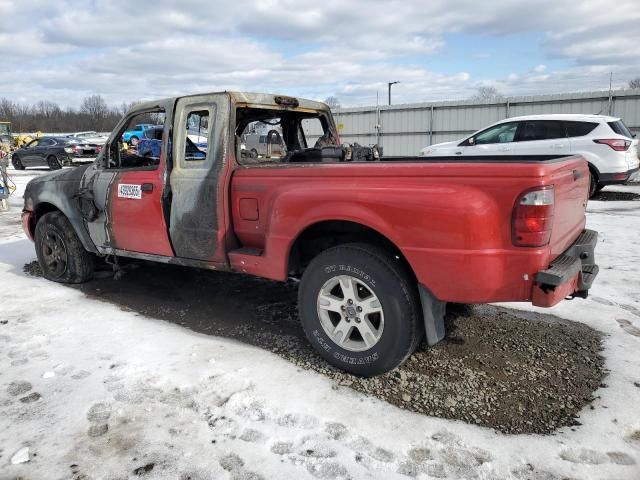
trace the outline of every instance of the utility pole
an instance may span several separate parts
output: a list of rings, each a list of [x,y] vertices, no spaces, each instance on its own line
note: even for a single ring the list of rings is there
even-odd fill
[[[612,114],[612,82],[613,72],[610,72],[609,94],[608,103],[608,115],[611,116]]]
[[[391,105],[391,87],[392,85],[400,83],[399,81],[396,81],[392,82],[388,82],[388,105]]]
[[[379,145],[380,127],[380,118],[379,97],[379,90],[377,90],[376,93],[376,121],[375,125],[376,135],[376,145]]]

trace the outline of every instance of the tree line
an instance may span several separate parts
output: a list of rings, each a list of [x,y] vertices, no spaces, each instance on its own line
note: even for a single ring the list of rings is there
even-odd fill
[[[108,105],[100,95],[95,95],[84,98],[79,109],[69,108],[63,109],[56,103],[49,101],[40,101],[32,105],[20,104],[5,98],[0,98],[0,122],[7,121],[12,122],[12,128],[15,133],[27,133],[39,131],[49,133],[68,133],[86,130],[94,130],[100,132],[111,131],[117,123],[133,104],[124,104],[114,107]]]
[[[122,117],[135,103],[123,103],[119,106],[109,106],[100,95],[94,95],[84,98],[79,109],[69,108],[64,109],[52,101],[40,101],[32,105],[27,105],[14,102],[6,98],[0,98],[0,121],[11,121],[14,132],[27,133],[39,131],[50,133],[68,133],[86,130],[94,130],[100,132],[106,132],[111,131]],[[475,100],[500,100],[504,97],[492,86],[481,86],[471,98]],[[340,108],[340,101],[334,95],[324,100],[332,110]],[[629,81],[628,87],[634,89],[640,89],[640,76]]]

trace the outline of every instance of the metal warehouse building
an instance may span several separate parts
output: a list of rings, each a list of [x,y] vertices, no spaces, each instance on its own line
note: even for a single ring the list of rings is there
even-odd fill
[[[640,133],[640,90],[621,90],[612,92],[606,91],[560,94],[556,95],[512,97],[490,102],[464,101],[449,101],[386,106],[337,109],[334,113],[342,141],[351,143],[356,142],[363,145],[378,144],[384,147],[384,154],[391,156],[417,155],[420,149],[429,145],[458,139],[479,129],[506,118],[524,115],[558,113],[609,114],[622,118],[633,133]]]

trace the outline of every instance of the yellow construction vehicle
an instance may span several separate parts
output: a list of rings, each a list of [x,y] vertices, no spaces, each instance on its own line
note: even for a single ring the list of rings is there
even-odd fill
[[[9,122],[0,122],[0,151],[5,151],[3,152],[9,153],[13,148],[15,146],[14,141],[12,134],[12,124]]]
[[[11,122],[0,121],[0,151],[4,151],[8,153],[16,148],[20,148],[33,140],[33,139],[42,137],[42,133],[38,131],[32,134],[25,134],[13,135]]]

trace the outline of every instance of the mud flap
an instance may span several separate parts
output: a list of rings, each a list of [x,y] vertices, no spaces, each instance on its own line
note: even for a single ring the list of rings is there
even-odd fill
[[[444,339],[446,331],[444,319],[446,303],[438,300],[427,288],[420,284],[418,285],[423,315],[425,330],[425,334],[428,346],[432,346]]]

